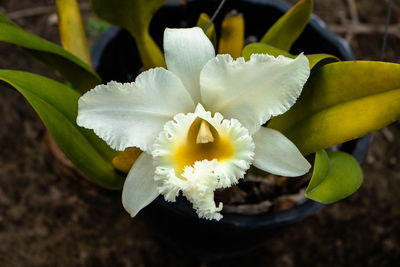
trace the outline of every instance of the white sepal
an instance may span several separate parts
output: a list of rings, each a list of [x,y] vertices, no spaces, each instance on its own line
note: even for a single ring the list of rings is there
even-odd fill
[[[253,135],[253,139],[256,146],[255,151],[254,166],[260,169],[276,175],[291,177],[299,176],[308,172],[311,167],[310,163],[307,161],[298,149],[291,141],[278,131],[269,128],[261,127],[259,131]]]
[[[155,168],[152,163],[153,161],[152,156],[146,153],[142,153],[136,161],[132,167],[125,181],[122,193],[122,202],[125,209],[129,214],[133,217],[143,208],[152,202],[159,194],[157,189],[157,185],[154,179],[154,174]]]
[[[173,29],[167,28],[164,33],[164,49],[167,68],[179,77],[192,97],[195,103],[200,103],[200,72],[205,64],[211,59],[215,57],[215,49],[201,28],[195,27],[194,28],[182,29]]]

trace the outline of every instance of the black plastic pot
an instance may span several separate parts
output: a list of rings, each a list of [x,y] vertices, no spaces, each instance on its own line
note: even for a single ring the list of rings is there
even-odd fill
[[[159,236],[168,244],[175,247],[177,251],[187,253],[204,258],[212,259],[235,255],[242,253],[262,244],[280,229],[289,224],[302,219],[318,211],[323,205],[310,200],[291,209],[279,212],[254,215],[224,214],[223,219],[218,222],[199,219],[189,203],[183,198],[178,198],[177,203],[167,203],[161,196],[141,212],[147,219],[148,223],[152,225]],[[112,80],[123,82],[133,81],[141,69],[141,65],[134,41],[128,33],[112,26],[98,41],[93,50],[92,55],[95,68],[105,82]],[[223,16],[230,10],[235,9],[244,14],[246,29],[246,36],[252,35],[261,37],[265,32],[290,6],[280,1],[262,0],[245,0],[241,1],[229,0],[225,5],[215,23],[218,32]],[[292,50],[294,54],[301,52],[310,53],[326,53],[335,55],[344,60],[354,60],[353,53],[345,41],[328,30],[323,22],[313,15],[309,24],[302,35],[294,45]],[[155,16],[151,25],[151,33],[162,48],[162,38],[165,27],[191,27],[195,25],[198,17],[201,12],[213,13],[220,1],[189,1],[187,6],[172,4],[163,7]],[[342,149],[352,154],[360,162],[368,150],[370,137],[363,138],[343,145]]]

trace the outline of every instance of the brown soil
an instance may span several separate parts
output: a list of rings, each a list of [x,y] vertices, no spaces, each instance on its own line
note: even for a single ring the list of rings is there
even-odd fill
[[[0,88],[0,107],[2,118],[0,132],[0,266],[267,266],[396,266],[400,261],[400,168],[400,141],[394,138],[400,135],[400,124],[396,123],[374,135],[374,140],[364,165],[365,181],[359,191],[348,199],[327,207],[316,214],[292,226],[261,248],[248,255],[218,263],[208,263],[180,256],[157,240],[140,216],[132,220],[120,205],[120,192],[109,192],[96,189],[56,175],[50,163],[50,156],[43,142],[45,128],[33,110],[19,94],[12,90]],[[10,45],[0,44],[0,67],[5,68],[25,70],[53,77],[52,71],[29,57],[22,51]],[[316,13],[332,26],[348,25],[345,29],[352,30],[348,0],[316,1]],[[348,32],[342,34],[351,40],[351,45],[359,59],[379,60],[382,35],[371,30],[352,37]],[[48,22],[53,13],[47,13],[42,15],[23,17],[15,21],[25,29],[52,41],[58,42],[57,27]],[[356,5],[360,23],[384,25],[386,1],[376,0],[357,0]],[[26,8],[54,5],[54,0],[2,0],[0,4],[3,12],[7,13]],[[389,35],[386,61],[399,62],[400,52],[400,40],[398,35]],[[398,23],[400,4],[394,3],[391,24]],[[85,11],[85,19],[91,14]]]

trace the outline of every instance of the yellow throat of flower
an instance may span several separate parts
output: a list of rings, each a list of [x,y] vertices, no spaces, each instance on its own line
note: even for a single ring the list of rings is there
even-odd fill
[[[244,177],[245,171],[249,168],[254,156],[254,143],[247,129],[242,126],[237,119],[224,119],[220,113],[206,111],[202,105],[198,104],[194,113],[180,113],[174,116],[174,120],[167,122],[164,126],[164,131],[160,133],[153,146],[152,156],[154,160],[153,164],[156,168],[154,179],[157,184],[157,190],[168,201],[175,201],[180,192],[192,203],[200,217],[217,220],[221,218],[222,202],[217,206],[214,200],[214,191],[220,188],[225,188],[238,183],[238,180]]]
[[[190,128],[186,139],[176,144],[173,155],[174,155],[175,169],[181,174],[184,170],[185,166],[193,166],[196,161],[201,161],[205,159],[210,160],[216,159],[220,162],[225,160],[229,160],[234,154],[234,149],[231,141],[229,137],[220,135],[213,126],[203,119],[198,118],[193,123]]]

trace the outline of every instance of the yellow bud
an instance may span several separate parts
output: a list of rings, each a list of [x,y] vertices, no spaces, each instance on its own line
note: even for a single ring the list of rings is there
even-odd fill
[[[127,149],[123,152],[114,158],[112,161],[113,166],[118,170],[125,173],[128,173],[131,168],[141,153],[142,151],[136,147],[132,147]]]

